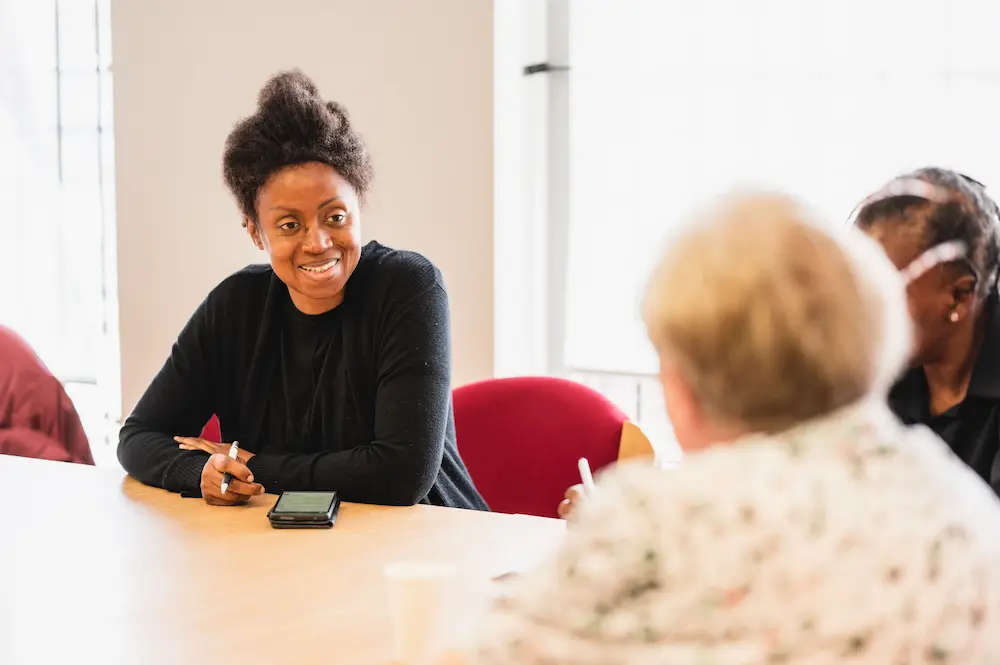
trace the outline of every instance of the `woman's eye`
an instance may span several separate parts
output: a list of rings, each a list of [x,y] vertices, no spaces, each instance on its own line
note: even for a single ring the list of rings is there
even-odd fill
[[[279,225],[279,229],[283,231],[292,231],[298,228],[299,224],[298,222],[293,220],[289,220]]]
[[[347,217],[344,213],[335,213],[328,218],[328,221],[338,225],[342,224],[346,221]]]

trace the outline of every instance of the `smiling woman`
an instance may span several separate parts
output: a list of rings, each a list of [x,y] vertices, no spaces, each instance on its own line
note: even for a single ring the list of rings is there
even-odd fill
[[[269,266],[251,266],[229,277],[210,293],[181,332],[171,354],[122,429],[118,453],[125,470],[143,482],[221,505],[242,504],[252,495],[293,490],[336,490],[344,500],[384,504],[426,503],[485,510],[456,448],[450,389],[450,329],[447,297],[440,272],[422,255],[361,241],[361,208],[373,177],[368,153],[341,105],[323,100],[314,84],[298,71],[276,75],[261,91],[256,113],[237,124],[225,143],[224,177],[237,202],[251,242],[268,256]],[[237,460],[225,455],[229,447],[194,438],[212,414],[218,415],[224,440],[241,442]],[[234,475],[227,492],[219,489],[223,473]]]
[[[358,198],[351,184],[332,168],[318,161],[287,167],[275,174],[260,191],[258,198],[261,213],[257,220],[248,219],[246,226],[256,246],[269,254],[274,273],[288,286],[290,296],[297,309],[308,314],[320,314],[334,308],[342,302],[348,278],[357,266],[361,251],[358,212]]]

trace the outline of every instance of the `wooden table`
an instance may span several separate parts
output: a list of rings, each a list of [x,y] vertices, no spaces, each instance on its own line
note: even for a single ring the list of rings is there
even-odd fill
[[[348,665],[383,664],[392,658],[383,565],[394,560],[444,560],[457,565],[462,582],[454,638],[459,645],[488,601],[492,576],[533,564],[557,544],[564,529],[559,521],[523,516],[491,514],[426,506],[399,508],[344,504],[333,530],[272,530],[264,516],[276,497],[257,497],[248,507],[216,507],[141,485],[120,471],[0,456],[0,496],[5,513],[0,530],[0,664],[51,663],[248,665],[258,663],[273,665],[340,663]]]

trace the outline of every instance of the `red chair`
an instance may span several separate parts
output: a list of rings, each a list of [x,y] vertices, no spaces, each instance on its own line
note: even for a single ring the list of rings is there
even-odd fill
[[[213,443],[221,443],[221,427],[217,416],[214,414],[206,424],[201,433],[200,438]]]
[[[586,456],[594,472],[621,459],[636,457],[653,457],[653,448],[641,430],[627,419],[625,413],[596,391],[579,383],[551,377],[520,377],[484,381],[457,388],[453,394],[455,420],[459,450],[480,493],[493,511],[555,517],[566,488],[580,482],[577,460]]]

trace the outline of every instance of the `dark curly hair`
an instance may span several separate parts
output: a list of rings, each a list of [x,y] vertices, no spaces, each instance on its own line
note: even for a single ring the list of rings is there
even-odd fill
[[[336,102],[323,100],[315,84],[299,70],[277,73],[260,90],[256,112],[238,123],[227,137],[223,159],[223,173],[225,181],[246,219],[257,220],[256,204],[259,190],[274,173],[287,166],[311,162],[321,162],[333,168],[351,184],[362,203],[370,190],[373,174],[369,154],[361,138],[352,126],[346,110]]]
[[[963,242],[968,249],[968,259],[982,280],[977,286],[980,293],[985,294],[995,286],[1000,259],[1000,210],[983,185],[969,177],[947,169],[927,167],[902,176],[897,179],[919,179],[948,193],[949,197],[945,202],[932,201],[918,196],[904,195],[878,198],[862,206],[857,212],[854,223],[863,231],[877,226],[889,224],[918,233],[924,250],[944,242],[955,240]]]

